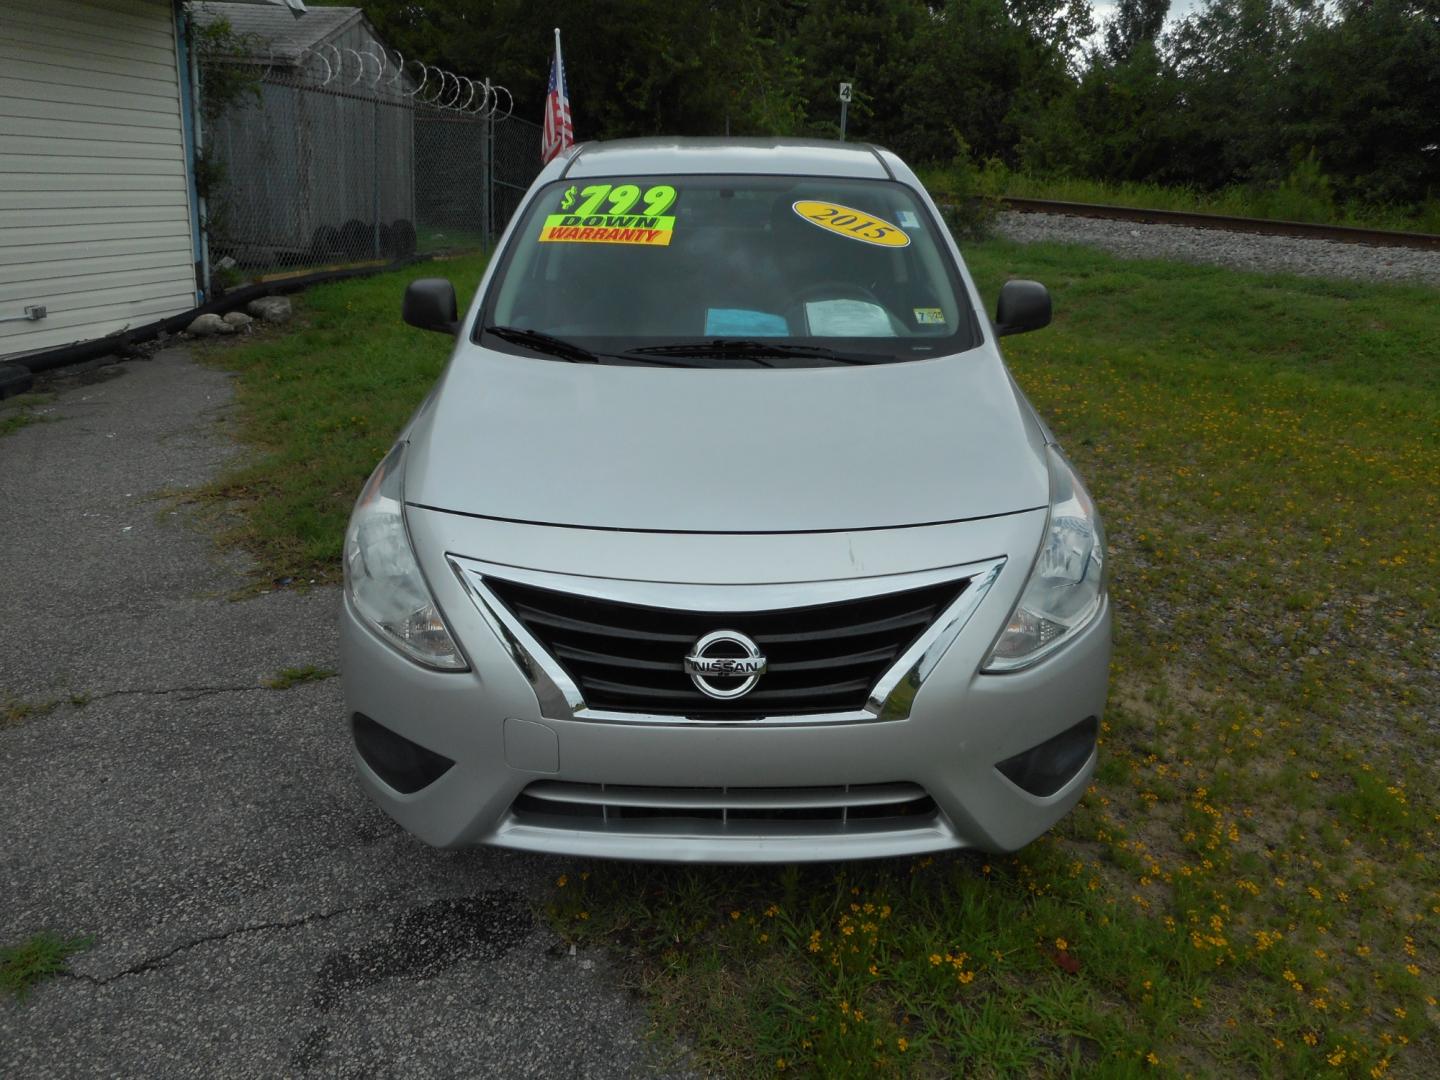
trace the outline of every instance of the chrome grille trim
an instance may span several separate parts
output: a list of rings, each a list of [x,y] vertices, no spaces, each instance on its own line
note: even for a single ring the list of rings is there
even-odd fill
[[[537,781],[527,786],[523,793],[533,798],[573,804],[645,807],[657,809],[840,809],[917,801],[925,797],[925,790],[914,783],[900,783],[791,788],[677,788],[578,783],[561,781]]]
[[[907,718],[915,692],[982,602],[1005,564],[1004,557],[914,573],[833,581],[748,585],[704,585],[607,579],[530,570],[448,554],[447,559],[457,579],[534,689],[543,717],[635,724],[734,726],[854,723]],[[487,578],[617,603],[699,613],[765,611],[836,604],[947,583],[969,583],[876,681],[863,708],[845,711],[786,714],[782,708],[769,715],[730,719],[592,708],[561,664],[490,587]]]

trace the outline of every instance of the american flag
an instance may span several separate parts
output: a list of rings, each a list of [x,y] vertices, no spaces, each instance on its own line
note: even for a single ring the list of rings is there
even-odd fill
[[[547,163],[574,142],[573,125],[560,46],[560,32],[558,27],[555,31],[555,55],[551,66],[547,90],[546,108],[542,132],[541,156],[542,164]]]

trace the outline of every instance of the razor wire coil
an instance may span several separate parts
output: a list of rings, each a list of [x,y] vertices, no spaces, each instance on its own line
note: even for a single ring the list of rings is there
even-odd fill
[[[281,57],[269,48],[262,57],[213,59],[206,63],[246,64],[255,71],[255,100],[231,104],[206,128],[205,151],[219,167],[207,193],[211,263],[223,277],[251,279],[327,265],[394,259],[428,251],[489,249],[540,168],[540,125],[516,118],[511,91],[486,79],[471,78],[386,48],[374,40],[347,47],[326,42]]]

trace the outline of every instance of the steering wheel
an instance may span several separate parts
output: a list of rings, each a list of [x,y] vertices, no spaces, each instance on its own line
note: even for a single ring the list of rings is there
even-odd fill
[[[884,309],[885,305],[870,289],[857,283],[837,280],[826,280],[811,283],[791,293],[784,304],[785,309],[801,305],[811,300],[858,299],[875,305]]]

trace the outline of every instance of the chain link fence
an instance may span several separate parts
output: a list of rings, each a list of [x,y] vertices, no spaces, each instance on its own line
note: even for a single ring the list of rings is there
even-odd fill
[[[512,116],[506,91],[422,65],[391,67],[381,56],[349,50],[351,61],[332,48],[333,57],[317,51],[290,64],[253,67],[253,82],[214,116],[203,136],[205,217],[212,280],[222,286],[241,279],[263,279],[321,267],[390,260],[432,251],[489,249],[540,168],[540,126]],[[236,84],[233,62],[223,82]]]

